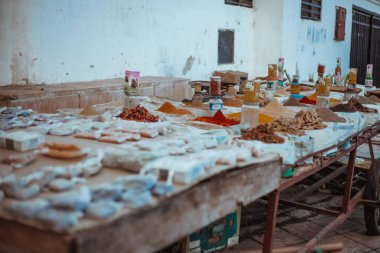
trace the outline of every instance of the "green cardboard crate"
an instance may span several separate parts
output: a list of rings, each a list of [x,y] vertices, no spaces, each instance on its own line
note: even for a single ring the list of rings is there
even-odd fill
[[[241,211],[240,207],[234,212],[229,214],[225,217],[217,221],[190,235],[188,239],[188,248],[190,253],[203,253],[214,252],[218,250],[224,249],[238,244],[239,235],[240,227],[240,215]]]

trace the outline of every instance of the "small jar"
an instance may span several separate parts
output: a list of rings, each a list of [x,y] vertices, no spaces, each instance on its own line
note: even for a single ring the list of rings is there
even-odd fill
[[[325,72],[325,65],[321,64],[318,64],[318,70],[317,68],[318,75],[319,77],[323,77],[323,76]]]
[[[357,69],[355,68],[351,68],[348,75],[348,84],[353,86],[354,89],[356,87],[354,87],[357,83]]]
[[[202,106],[203,102],[203,97],[201,93],[201,89],[202,85],[201,83],[195,83],[195,94],[193,96],[192,101],[192,105],[195,106]]]
[[[300,94],[301,90],[301,88],[299,84],[292,84],[291,87],[291,94]]]
[[[268,67],[268,77],[267,79],[272,81],[277,80],[277,64],[269,64]]]
[[[210,95],[216,97],[221,96],[221,77],[217,76],[212,76],[210,79]]]

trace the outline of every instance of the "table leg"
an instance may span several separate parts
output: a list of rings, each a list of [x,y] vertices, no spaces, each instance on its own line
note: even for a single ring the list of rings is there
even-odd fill
[[[349,160],[347,168],[347,173],[345,189],[343,197],[343,204],[342,209],[343,213],[347,213],[349,210],[349,204],[351,197],[351,193],[352,187],[353,181],[352,183],[354,173],[355,161],[356,153],[357,149],[356,148],[350,152],[349,156]]]
[[[269,194],[268,208],[268,212],[267,213],[265,230],[263,248],[263,252],[266,253],[271,253],[272,251],[272,243],[274,235],[276,224],[276,219],[278,207],[279,203],[280,193],[278,190],[276,190]]]

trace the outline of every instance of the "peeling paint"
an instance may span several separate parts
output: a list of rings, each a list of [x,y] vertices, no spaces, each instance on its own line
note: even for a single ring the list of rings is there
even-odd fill
[[[191,70],[193,63],[195,59],[193,56],[189,56],[186,61],[185,65],[183,69],[182,74],[185,75]]]

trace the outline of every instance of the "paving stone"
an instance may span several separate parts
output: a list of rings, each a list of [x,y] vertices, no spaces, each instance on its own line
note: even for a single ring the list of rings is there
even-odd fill
[[[292,234],[306,241],[307,241],[315,237],[323,228],[323,227],[317,225],[311,222],[304,222],[300,223],[290,224],[283,227],[281,228]],[[335,235],[332,231],[331,235]]]
[[[315,203],[326,200],[332,196],[329,194],[317,192],[314,193],[308,196],[304,199],[304,202],[307,204]]]
[[[299,209],[295,209],[291,211],[290,212],[290,217],[291,217],[296,220],[300,220],[305,219],[314,215],[314,212],[312,212],[307,210]]]
[[[359,208],[358,206],[350,216],[348,219],[351,221],[353,221],[359,223],[364,226],[365,225],[364,214],[364,208],[363,206],[359,206]]]
[[[304,240],[296,236],[295,236],[284,230],[279,228],[276,228],[273,243],[273,247],[280,247],[291,246],[304,242]],[[262,235],[257,235],[252,238],[255,239],[255,240],[261,243],[263,243],[264,237],[263,233]]]
[[[244,239],[240,241],[238,245],[235,246],[222,251],[224,253],[236,253],[247,250],[260,250],[262,249],[262,245],[259,243],[249,238],[248,239]]]
[[[361,253],[366,252],[371,250],[371,248],[367,247],[348,238],[342,235],[337,235],[335,236],[327,237],[322,239],[321,242],[321,244],[328,243],[336,243],[340,242],[343,243],[343,250],[340,252],[349,253]]]
[[[344,223],[337,227],[334,231],[337,234],[342,234],[353,231],[358,230],[363,228],[363,225],[360,223],[347,219]],[[321,214],[309,219],[309,221],[322,227],[328,226],[327,225],[331,222],[332,222],[335,217],[333,217],[326,215]]]
[[[373,249],[379,249],[380,247],[380,240],[379,236],[368,236],[366,233],[366,229],[364,228],[357,231],[350,232],[343,235],[350,239],[367,246]]]

